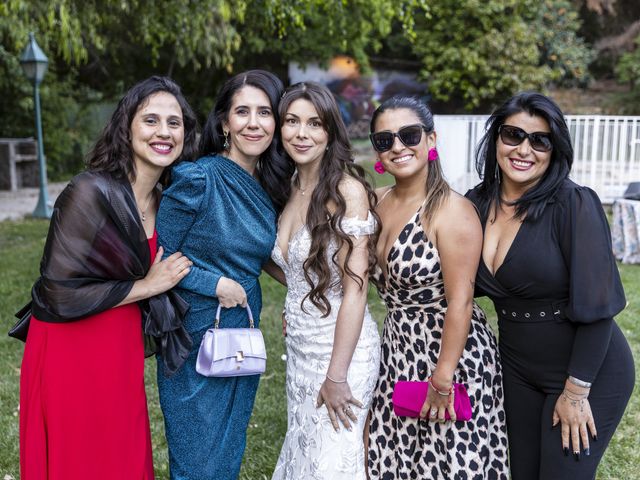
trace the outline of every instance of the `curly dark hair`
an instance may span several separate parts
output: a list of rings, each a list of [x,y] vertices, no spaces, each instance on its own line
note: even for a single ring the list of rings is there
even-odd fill
[[[135,85],[126,92],[119,102],[109,121],[86,158],[86,162],[88,170],[109,172],[118,178],[128,178],[135,182],[136,175],[133,151],[130,135],[131,124],[139,108],[146,103],[150,96],[159,92],[167,92],[175,97],[182,111],[184,130],[184,141],[182,153],[176,162],[186,159],[192,159],[196,156],[197,134],[197,119],[194,113],[178,85],[170,77],[152,76]],[[167,167],[159,182],[166,185],[170,171]]]
[[[334,97],[326,87],[313,82],[302,82],[290,86],[283,95],[279,106],[280,118],[284,117],[291,104],[298,99],[305,99],[312,103],[328,136],[328,145],[320,164],[319,181],[313,192],[306,218],[306,225],[311,234],[312,239],[309,254],[303,265],[305,278],[312,290],[302,300],[302,304],[308,299],[327,317],[331,311],[331,306],[325,294],[328,289],[336,286],[330,282],[331,271],[327,256],[327,249],[333,237],[337,242],[337,249],[331,259],[342,275],[346,273],[362,287],[366,285],[367,279],[363,279],[349,268],[348,263],[353,251],[353,241],[340,227],[346,211],[346,200],[338,188],[341,181],[348,176],[359,182],[365,189],[369,203],[369,209],[375,217],[377,226],[375,233],[367,238],[369,274],[373,273],[376,262],[375,248],[380,228],[380,220],[374,210],[377,199],[375,193],[367,181],[364,169],[354,162],[350,143],[345,126]],[[344,270],[337,261],[338,251],[346,244],[347,250]],[[328,205],[336,206],[332,213]],[[313,281],[312,273],[316,276],[317,282]]]
[[[259,157],[256,167],[256,175],[261,185],[269,195],[277,212],[281,212],[285,205],[290,192],[290,180],[294,170],[293,163],[287,160],[283,154],[279,132],[280,126],[280,118],[278,114],[278,105],[284,89],[283,85],[280,79],[272,73],[262,70],[250,70],[231,77],[222,87],[217,96],[216,102],[208,117],[200,139],[199,152],[200,156],[219,154],[224,151],[224,143],[223,124],[227,121],[232,104],[234,95],[245,86],[249,85],[263,91],[269,99],[271,109],[276,121],[276,132],[270,145]]]
[[[441,165],[440,159],[429,162],[428,170],[425,188],[426,196],[423,216],[425,224],[428,224],[449,194],[451,189],[444,177]],[[384,101],[374,112],[370,124],[370,129],[371,133],[375,133],[376,122],[381,114],[388,111],[402,109],[406,109],[414,112],[428,133],[434,132],[434,121],[432,113],[425,103],[414,97],[405,95],[396,95]]]
[[[500,128],[508,117],[523,112],[543,118],[549,125],[552,148],[549,166],[540,181],[517,200],[510,204],[515,206],[515,217],[520,218],[526,217],[534,220],[542,214],[548,201],[557,191],[569,174],[573,160],[573,150],[569,131],[562,112],[558,105],[546,96],[536,92],[520,92],[509,99],[492,113],[486,123],[486,132],[478,145],[476,153],[476,169],[482,181],[477,187],[481,212],[485,215],[492,203],[498,206],[502,204],[500,193],[500,173],[497,158],[497,142]]]

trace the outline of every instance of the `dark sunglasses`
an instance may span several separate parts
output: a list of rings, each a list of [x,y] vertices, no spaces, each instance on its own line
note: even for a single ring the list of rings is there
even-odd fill
[[[378,152],[386,152],[392,148],[396,137],[398,137],[405,146],[410,147],[417,145],[421,140],[423,130],[428,133],[432,132],[421,124],[416,124],[400,128],[397,133],[389,131],[382,131],[370,134],[370,139],[374,149]]]
[[[528,133],[518,127],[503,124],[499,128],[498,132],[501,140],[505,145],[514,146],[520,145],[525,139],[528,139],[531,146],[534,150],[541,152],[548,152],[552,150],[553,146],[549,133],[543,132],[538,132]]]

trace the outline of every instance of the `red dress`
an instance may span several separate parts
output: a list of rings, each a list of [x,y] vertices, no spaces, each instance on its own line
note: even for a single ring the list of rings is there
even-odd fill
[[[20,463],[22,480],[153,480],[152,450],[144,381],[144,357],[140,310],[137,303],[117,307],[78,321],[66,323],[46,323],[32,317],[22,363],[20,385]],[[155,232],[149,243],[153,262],[157,239]]]

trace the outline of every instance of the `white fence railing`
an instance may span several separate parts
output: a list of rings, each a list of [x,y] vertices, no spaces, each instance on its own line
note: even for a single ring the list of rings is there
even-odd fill
[[[574,159],[571,176],[576,183],[588,186],[596,191],[604,203],[610,203],[617,197],[621,196],[629,182],[640,181],[640,117],[621,116],[571,115],[566,117],[574,148]],[[484,132],[484,126],[487,116],[475,115],[464,116],[452,115],[435,115],[435,121],[439,146],[446,176],[453,188],[462,193],[477,184],[480,180],[475,170],[475,148]]]

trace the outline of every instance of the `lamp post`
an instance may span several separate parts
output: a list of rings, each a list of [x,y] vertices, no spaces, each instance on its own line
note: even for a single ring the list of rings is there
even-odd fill
[[[22,54],[20,61],[22,67],[28,79],[33,83],[36,121],[37,143],[37,149],[39,168],[39,187],[40,189],[38,202],[33,214],[34,217],[41,218],[51,218],[51,210],[49,206],[47,183],[47,174],[43,146],[43,138],[41,120],[39,85],[42,81],[46,72],[48,64],[48,60],[46,56],[40,48],[36,41],[33,33],[29,33],[29,41]]]

